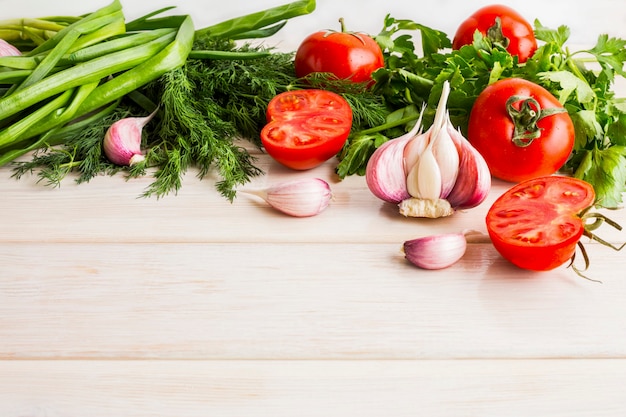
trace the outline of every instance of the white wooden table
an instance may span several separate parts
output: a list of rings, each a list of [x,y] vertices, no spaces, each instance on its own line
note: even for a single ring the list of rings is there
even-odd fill
[[[564,416],[626,416],[626,264],[624,252],[615,252],[594,243],[586,245],[593,263],[588,275],[603,280],[601,284],[583,280],[565,266],[544,274],[520,270],[501,258],[489,243],[471,243],[464,258],[448,270],[422,271],[407,262],[400,251],[403,241],[424,235],[470,228],[484,231],[484,217],[489,206],[509,185],[496,180],[488,200],[480,207],[443,219],[407,219],[369,193],[362,176],[336,180],[332,161],[310,172],[293,173],[260,154],[258,164],[266,173],[253,184],[262,185],[296,177],[317,176],[329,181],[335,195],[330,207],[317,217],[297,219],[275,212],[259,200],[242,194],[231,204],[215,191],[211,177],[200,182],[191,170],[179,194],[158,200],[137,198],[152,179],[126,181],[122,176],[97,178],[87,184],[75,185],[70,177],[57,189],[43,187],[34,176],[15,181],[8,166],[0,168],[0,417],[97,417],[396,416]],[[614,243],[626,241],[626,234],[607,228],[605,236]],[[626,226],[626,210],[611,211],[610,216]]]

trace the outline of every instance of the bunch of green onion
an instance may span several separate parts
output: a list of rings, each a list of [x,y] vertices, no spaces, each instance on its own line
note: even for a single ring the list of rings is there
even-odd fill
[[[0,37],[22,51],[20,56],[0,56],[0,166],[36,149],[61,144],[70,131],[83,128],[114,110],[121,99],[166,73],[183,65],[189,57],[200,58],[225,58],[219,54],[215,56],[208,51],[193,51],[194,40],[200,37],[218,37],[233,40],[268,36],[278,31],[290,17],[311,12],[315,7],[315,0],[300,1],[227,21],[197,31],[189,15],[155,16],[172,8],[167,8],[156,11],[133,21],[126,22],[120,1],[115,0],[108,5],[89,14],[75,17],[62,16],[37,19],[18,19],[0,22]]]

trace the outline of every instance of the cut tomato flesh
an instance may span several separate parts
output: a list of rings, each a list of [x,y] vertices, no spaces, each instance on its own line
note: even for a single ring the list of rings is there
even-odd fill
[[[288,167],[301,170],[313,168],[334,156],[341,150],[345,143],[352,127],[352,111],[348,102],[338,94],[322,90],[308,89],[281,93],[268,103],[267,118],[268,122],[261,131],[261,140],[266,151],[277,161]]]
[[[549,176],[526,181],[511,188],[496,200],[488,212],[486,219],[488,232],[496,249],[508,260],[524,269],[541,270],[551,269],[562,264],[574,254],[577,242],[584,232],[584,225],[579,213],[594,203],[595,195],[592,186],[583,181],[568,177],[556,176]]]

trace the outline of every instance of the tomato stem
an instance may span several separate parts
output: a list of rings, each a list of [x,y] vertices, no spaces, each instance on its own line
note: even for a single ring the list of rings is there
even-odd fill
[[[346,33],[345,22],[343,17],[340,17],[339,20],[341,33]]]
[[[613,244],[601,238],[592,232],[602,225],[605,222],[616,229],[621,231],[623,227],[603,214],[596,212],[590,212],[590,209],[594,206],[590,206],[579,214],[584,223],[584,230],[583,235],[597,242],[614,250],[619,251],[626,247],[626,242],[619,246]],[[584,259],[585,268],[581,270],[575,266],[574,262],[576,254],[572,256],[569,266],[581,277],[595,282],[600,282],[602,281],[592,279],[584,275],[583,272],[587,270],[590,264],[589,258],[585,248],[581,241],[577,241],[577,245],[580,249],[582,255]],[[590,219],[594,220],[590,223],[587,223]]]
[[[486,32],[487,37],[491,42],[492,44],[496,44],[500,45],[505,49],[510,45],[510,39],[505,36],[502,31],[502,26],[501,19],[499,16],[495,18],[495,22],[493,26],[489,27]]]
[[[585,279],[598,283],[602,283],[602,281],[590,278],[582,273],[587,270],[590,264],[590,260],[585,248],[583,244],[579,241],[577,245],[581,251],[584,261],[585,266],[582,270],[577,267],[574,262],[576,257],[576,253],[572,257],[569,265],[576,273],[576,274]]]
[[[353,36],[359,40],[363,45],[365,45],[365,41],[362,36],[358,33],[350,31],[346,31],[345,22],[343,17],[342,17],[338,19],[338,20],[340,24],[340,32],[338,32],[334,30],[326,30],[324,37],[327,37],[333,34],[341,33]]]
[[[557,114],[566,112],[566,109],[554,107],[555,108],[542,109],[538,101],[532,97],[514,95],[509,98],[506,103],[506,108],[509,115],[514,123],[514,130],[512,140],[515,145],[519,147],[527,147],[536,139],[540,138],[541,134],[541,130],[536,124],[544,118]],[[513,105],[521,101],[519,109]]]

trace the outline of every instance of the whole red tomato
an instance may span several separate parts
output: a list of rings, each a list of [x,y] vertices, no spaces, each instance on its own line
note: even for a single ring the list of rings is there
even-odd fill
[[[297,49],[294,61],[296,76],[304,77],[312,73],[330,73],[340,79],[346,79],[356,83],[372,81],[371,74],[376,70],[384,66],[384,60],[382,50],[374,39],[368,35],[363,33],[346,32],[344,27],[343,20],[340,19],[342,32],[330,31],[318,31],[306,37]]]
[[[496,4],[482,7],[459,25],[453,40],[453,49],[459,49],[464,45],[472,44],[475,31],[479,31],[493,42],[497,42],[503,45],[511,55],[517,56],[520,62],[524,62],[533,55],[537,48],[537,43],[532,26],[521,15],[511,8],[503,5]]]
[[[316,167],[337,154],[343,147],[351,130],[352,118],[352,111],[348,102],[341,96],[330,91],[315,89],[307,89],[284,92],[276,96],[269,102],[267,110],[267,123],[262,130],[260,136],[263,145],[268,154],[280,163],[290,168],[298,170],[306,170]]]
[[[495,248],[507,260],[521,268],[540,271],[554,269],[572,258],[575,253],[577,244],[584,231],[584,222],[578,214],[592,205],[595,199],[594,187],[584,181],[566,176],[546,176],[532,179],[515,185],[496,200],[488,211],[486,218],[487,230]]]
[[[488,165],[493,176],[506,181],[515,182],[555,173],[564,165],[573,149],[575,136],[574,126],[568,113],[554,96],[544,88],[532,82],[518,78],[498,80],[484,89],[477,98],[473,106],[469,117],[467,137],[471,144],[482,154]]]

